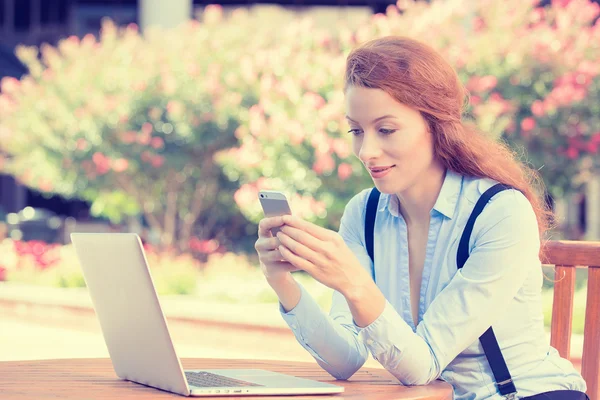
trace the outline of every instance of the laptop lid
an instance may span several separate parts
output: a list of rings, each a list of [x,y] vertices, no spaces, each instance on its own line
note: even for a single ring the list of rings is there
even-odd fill
[[[190,391],[168,330],[167,322],[161,309],[145,256],[140,238],[134,233],[71,233],[71,239],[80,262],[87,288],[97,315],[115,372],[121,378],[187,396]]]

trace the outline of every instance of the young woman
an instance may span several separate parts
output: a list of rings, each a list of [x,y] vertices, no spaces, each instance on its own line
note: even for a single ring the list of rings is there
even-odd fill
[[[374,264],[367,251],[365,236],[365,209],[371,188],[362,191],[348,202],[337,233],[295,217],[264,218],[260,223],[256,247],[266,279],[280,298],[282,315],[300,343],[326,371],[338,379],[347,379],[363,365],[369,353],[404,385],[423,385],[440,378],[453,385],[456,399],[485,399],[520,398],[553,391],[551,399],[585,399],[586,385],[579,373],[549,345],[544,331],[541,298],[543,277],[539,255],[540,239],[548,225],[549,212],[534,189],[535,173],[519,163],[507,148],[461,121],[466,92],[452,67],[432,48],[409,38],[387,37],[361,45],[348,56],[345,78],[347,113],[354,153],[371,173],[376,189],[382,192],[377,205],[374,232]],[[475,222],[468,243],[468,258],[463,268],[458,269],[457,253],[462,232],[481,194],[499,182],[515,189],[503,190],[491,198]],[[510,382],[497,382],[478,338],[491,326],[515,388],[507,393]],[[332,309],[327,316],[289,272],[300,269],[334,290]],[[272,227],[283,227],[275,238],[269,233]]]

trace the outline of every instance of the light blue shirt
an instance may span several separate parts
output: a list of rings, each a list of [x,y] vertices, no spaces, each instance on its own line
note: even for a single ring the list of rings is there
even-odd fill
[[[300,343],[328,373],[339,379],[349,379],[364,363],[370,354],[404,385],[423,385],[440,378],[454,386],[455,399],[501,399],[478,337],[492,325],[520,398],[551,390],[586,390],[585,382],[569,361],[561,358],[556,350],[549,345],[544,329],[541,295],[543,276],[539,255],[539,232],[535,214],[524,194],[514,190],[503,191],[492,198],[476,221],[469,244],[470,256],[463,268],[457,271],[456,255],[460,236],[477,200],[484,191],[496,183],[492,180],[468,178],[448,171],[437,200],[430,214],[430,224],[420,293],[418,325],[414,326],[410,302],[409,270],[406,222],[399,212],[398,196],[382,194],[379,200],[374,237],[374,266],[366,250],[364,235],[365,208],[370,188],[364,190],[349,201],[342,216],[339,233],[365,269],[372,273],[375,267],[377,285],[387,300],[383,313],[367,327],[360,328],[355,324],[345,299],[340,293],[334,292],[331,310],[327,316],[303,287],[299,304],[287,313],[280,307],[282,315]]]

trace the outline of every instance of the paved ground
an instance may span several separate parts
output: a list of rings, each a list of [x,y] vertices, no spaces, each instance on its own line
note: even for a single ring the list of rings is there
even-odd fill
[[[109,357],[101,332],[92,332],[54,326],[46,326],[21,320],[0,317],[0,361],[69,358],[84,358]],[[202,344],[200,339],[197,344],[185,343],[176,344],[179,357],[228,358],[254,358],[261,355],[251,349],[244,351],[239,349],[231,350],[217,350],[210,342]]]
[[[0,361],[69,358],[109,357],[98,323],[92,317],[80,316],[80,324],[54,319],[29,318],[28,320],[5,314],[0,314]],[[169,321],[169,328],[179,357],[255,359],[270,359],[315,362],[313,358],[299,345],[291,334],[286,334],[248,330],[232,330],[217,326],[200,326],[194,323],[176,322]],[[380,365],[371,358],[366,365],[371,367]]]

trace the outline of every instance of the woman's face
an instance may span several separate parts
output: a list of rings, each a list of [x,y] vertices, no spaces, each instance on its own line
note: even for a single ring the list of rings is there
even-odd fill
[[[392,194],[399,194],[411,187],[421,179],[425,179],[428,173],[434,165],[434,157],[433,138],[426,121],[418,111],[398,102],[382,90],[353,86],[349,86],[346,92],[346,107],[350,133],[353,137],[353,150],[355,154],[367,168],[371,175],[378,190],[383,193]],[[383,172],[378,172],[372,169],[378,168],[392,167]]]

